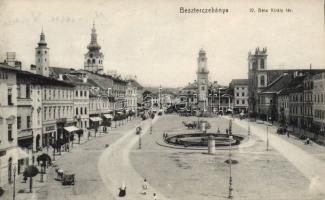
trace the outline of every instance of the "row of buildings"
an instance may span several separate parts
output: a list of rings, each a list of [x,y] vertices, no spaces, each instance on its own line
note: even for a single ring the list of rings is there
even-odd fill
[[[197,60],[198,65],[197,74],[197,79],[180,90],[175,99],[175,104],[179,105],[183,107],[194,114],[211,113],[249,113],[250,117],[255,117],[264,120],[277,121],[284,125],[288,125],[298,129],[301,133],[309,136],[318,141],[324,141],[325,129],[325,69],[312,69],[311,65],[308,69],[299,69],[302,67],[297,67],[297,69],[268,69],[267,62],[267,48],[262,49],[256,48],[254,53],[249,52],[248,57],[248,79],[233,79],[228,86],[222,86],[215,82],[209,81],[209,71],[207,65],[207,58],[206,53],[202,48],[199,52]]]
[[[22,70],[21,62],[17,61],[14,53],[7,53],[7,58],[4,63],[0,63],[0,131],[0,187],[13,181],[13,168],[16,168],[18,173],[22,173],[24,167],[34,160],[33,156],[42,149],[61,144],[67,143],[74,139],[74,135],[78,136],[89,131],[99,131],[104,127],[111,126],[113,120],[117,120],[122,116],[137,115],[137,104],[142,98],[143,87],[134,79],[123,79],[119,76],[106,75],[103,71],[103,55],[97,42],[97,34],[94,26],[92,30],[90,43],[87,47],[88,51],[85,55],[84,69],[77,70],[50,66],[50,53],[43,31],[40,36],[40,40],[35,50],[35,65],[31,65],[28,71]]]
[[[308,69],[289,69],[273,70],[267,69],[267,49],[265,48],[261,49],[257,48],[254,53],[249,52],[248,59],[248,94],[249,110],[252,116],[256,116],[265,120],[278,121],[283,124],[291,125],[298,128],[302,134],[310,132],[315,140],[324,141],[325,127],[325,81],[325,69],[312,69],[311,65]]]

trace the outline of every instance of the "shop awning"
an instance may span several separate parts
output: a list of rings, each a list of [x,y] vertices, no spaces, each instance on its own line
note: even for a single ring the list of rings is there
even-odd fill
[[[103,120],[99,117],[90,117],[90,120],[94,122],[98,121],[102,121]]]
[[[65,130],[69,132],[79,131],[80,129],[74,126],[67,126],[69,127],[64,127]]]
[[[113,116],[110,114],[104,114],[103,116],[107,119],[113,119]]]

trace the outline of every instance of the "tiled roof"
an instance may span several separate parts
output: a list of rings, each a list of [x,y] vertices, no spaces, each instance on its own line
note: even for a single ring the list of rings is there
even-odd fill
[[[303,84],[304,76],[300,76],[302,77],[297,77],[293,79],[291,79],[293,80],[289,82],[291,83],[288,83],[286,87],[283,87],[283,89],[279,90],[278,94],[281,95],[285,95],[295,92],[302,92],[303,90]]]
[[[277,93],[287,86],[292,80],[292,75],[291,75],[285,74],[287,75],[282,75],[275,80],[266,87],[261,93]]]
[[[248,79],[232,79],[231,84],[234,85],[248,85]]]
[[[48,86],[52,85],[66,87],[75,87],[73,84],[65,82],[66,81],[60,81],[56,79],[48,77],[42,76],[43,75],[34,74],[30,72],[24,71],[20,70],[22,71],[17,71],[17,80],[18,82],[21,81],[27,82],[31,84],[42,85],[48,85]]]

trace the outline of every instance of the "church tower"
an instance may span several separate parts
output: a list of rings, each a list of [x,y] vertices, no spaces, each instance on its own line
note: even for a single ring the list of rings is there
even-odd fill
[[[198,93],[198,97],[197,95],[198,101],[198,107],[201,112],[203,112],[207,111],[208,107],[208,76],[209,72],[207,68],[207,59],[205,50],[201,49],[200,48],[198,59],[197,57],[198,65],[197,73]]]
[[[257,112],[258,110],[258,106],[259,98],[258,94],[262,89],[266,87],[268,83],[267,70],[267,49],[266,47],[261,50],[258,48],[255,49],[255,53],[248,52],[248,78],[249,82],[248,84],[249,108],[249,112]]]
[[[92,32],[91,35],[91,39],[90,43],[87,47],[88,51],[85,55],[84,65],[84,69],[95,73],[102,73],[103,71],[103,60],[104,56],[103,55],[100,51],[101,47],[97,42],[97,35],[95,27],[95,24],[93,24]]]
[[[45,76],[49,77],[49,49],[45,40],[45,36],[42,29],[42,31],[40,36],[40,40],[38,43],[38,47],[35,48],[35,57],[36,73]]]

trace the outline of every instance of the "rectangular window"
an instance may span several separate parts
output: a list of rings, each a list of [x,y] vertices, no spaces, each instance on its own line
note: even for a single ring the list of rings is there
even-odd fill
[[[8,124],[8,141],[13,141],[12,132],[12,124]]]
[[[26,85],[26,98],[30,98],[31,90],[31,89],[30,85]]]
[[[84,96],[87,97],[87,91],[84,91]]]
[[[76,97],[78,97],[78,91],[75,92]]]
[[[245,104],[245,100],[242,100],[242,104]]]
[[[10,88],[8,88],[8,105],[13,105],[12,98],[12,89]]]
[[[237,99],[236,104],[239,104],[239,100],[238,101]]]
[[[84,96],[83,95],[83,91],[81,89],[80,91],[80,97]]]
[[[76,108],[76,115],[78,115],[78,108]]]
[[[243,96],[246,94],[243,92],[242,95]]]
[[[21,96],[21,92],[20,85],[17,85],[17,97],[20,98]]]
[[[17,129],[21,129],[21,117],[19,115],[17,118]]]
[[[31,117],[29,116],[27,116],[27,128],[31,128]]]
[[[87,109],[86,106],[84,112],[85,110],[85,114],[87,114]]]

